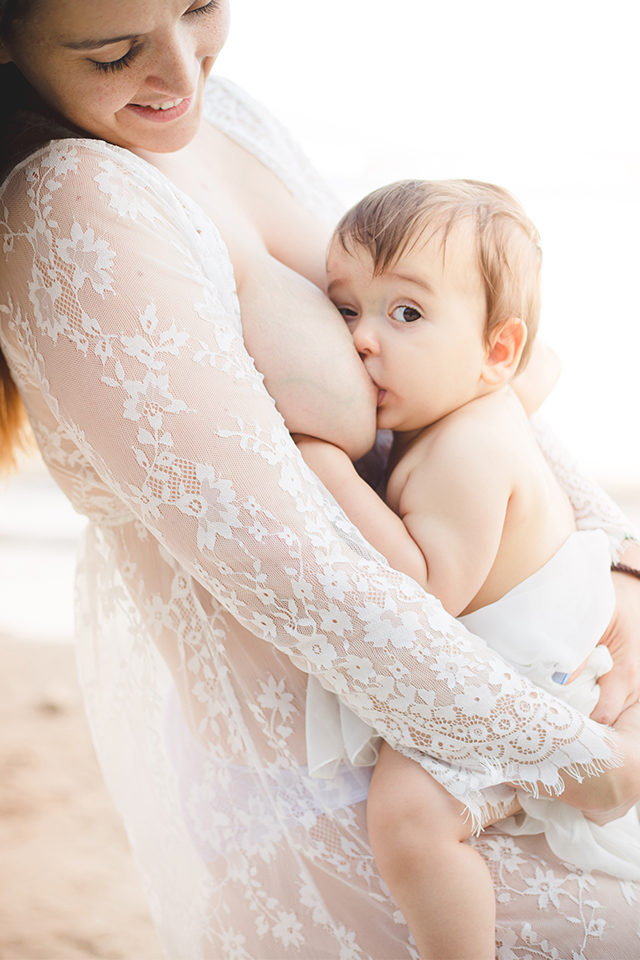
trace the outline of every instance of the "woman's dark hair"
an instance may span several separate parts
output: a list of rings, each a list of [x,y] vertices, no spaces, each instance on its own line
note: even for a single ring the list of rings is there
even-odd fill
[[[14,166],[36,149],[51,139],[74,135],[47,108],[14,64],[0,64],[0,182],[2,182]],[[16,467],[16,455],[20,449],[27,450],[32,446],[32,437],[21,398],[4,357],[0,351],[0,473],[7,473]],[[0,0],[0,39],[8,41],[15,30],[20,28],[20,19],[26,15],[34,0]]]

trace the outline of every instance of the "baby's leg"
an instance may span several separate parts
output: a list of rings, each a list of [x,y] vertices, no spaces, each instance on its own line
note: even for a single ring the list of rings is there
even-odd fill
[[[471,830],[463,815],[463,806],[414,762],[393,751],[387,744],[383,744],[370,787],[367,805],[367,818],[370,839],[378,867],[412,932],[423,960],[493,960],[495,953],[495,899],[488,869],[479,854],[463,841],[469,838]]]

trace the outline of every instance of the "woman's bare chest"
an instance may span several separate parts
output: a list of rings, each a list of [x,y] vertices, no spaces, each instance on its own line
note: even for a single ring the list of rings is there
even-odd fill
[[[255,157],[211,125],[203,123],[197,136],[188,147],[178,153],[154,157],[153,162],[186,194],[194,201],[215,224],[228,250],[239,287],[258,270],[264,276],[264,264],[273,258],[318,285],[324,281],[324,255],[327,239],[327,228],[304,210],[278,178]]]

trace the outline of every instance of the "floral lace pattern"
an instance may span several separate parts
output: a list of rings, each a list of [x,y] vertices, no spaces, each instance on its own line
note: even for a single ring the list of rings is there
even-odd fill
[[[306,673],[311,673],[403,752],[413,757],[467,804],[473,817],[510,796],[504,780],[560,788],[559,770],[587,771],[614,761],[602,729],[517,676],[409,579],[391,570],[361,537],[304,465],[244,346],[231,265],[218,231],[205,214],[158,172],[128,152],[98,141],[68,140],[51,143],[15,169],[3,186],[0,207],[3,235],[0,338],[51,473],[89,525],[77,579],[79,656],[90,719],[105,777],[122,812],[167,955],[178,957],[416,957],[415,948],[372,862],[360,799],[367,787],[348,771],[330,788],[306,777],[303,721]],[[214,81],[207,98],[209,118],[273,169],[311,211],[332,204],[318,180],[275,122],[230,83]],[[502,958],[528,956],[511,943],[519,910],[546,951],[534,956],[599,956],[588,951],[593,912],[574,924],[550,896],[557,915],[533,925],[528,883],[549,870],[542,841],[513,868],[519,883],[504,891]],[[631,915],[638,890],[604,879],[596,881],[604,939],[609,910]],[[628,535],[622,518],[593,505],[592,515],[616,543]],[[581,880],[565,872],[562,881],[573,905]],[[489,839],[481,838],[482,850],[491,862]],[[562,451],[550,454],[562,472]]]

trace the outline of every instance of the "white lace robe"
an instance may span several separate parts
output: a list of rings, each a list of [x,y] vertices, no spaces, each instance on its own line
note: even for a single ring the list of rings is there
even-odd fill
[[[166,955],[177,958],[415,958],[407,929],[375,869],[362,816],[367,782],[348,772],[327,784],[306,777],[303,719],[307,672],[315,675],[399,749],[418,760],[477,816],[488,797],[497,802],[508,794],[503,780],[559,786],[558,769],[607,765],[613,756],[601,728],[518,677],[409,579],[391,570],[351,525],[303,463],[243,346],[231,261],[214,224],[161,174],[128,152],[96,140],[65,140],[47,145],[14,170],[2,188],[1,343],[22,394],[47,466],[76,509],[90,519],[77,579],[79,661],[90,720],[105,777],[124,819]],[[637,886],[575,873],[551,858],[541,838],[513,839],[491,830],[476,842],[492,868],[499,906],[498,957],[637,958],[640,952]],[[212,81],[206,102],[209,119],[273,170],[303,205],[327,217],[335,212],[327,193],[276,123],[230,83]],[[629,531],[613,506],[581,480],[544,432],[540,437],[572,499],[581,525],[605,527],[614,551]]]

